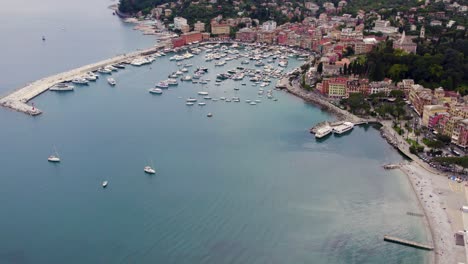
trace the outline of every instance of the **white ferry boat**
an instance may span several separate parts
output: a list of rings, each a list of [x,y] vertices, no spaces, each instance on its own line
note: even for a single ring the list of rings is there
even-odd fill
[[[324,137],[330,134],[331,132],[332,134],[333,129],[332,127],[327,125],[327,126],[322,127],[317,130],[315,134],[315,137],[319,139]]]
[[[342,134],[354,128],[354,124],[350,122],[345,122],[341,125],[337,126],[333,128],[334,133],[338,134]]]

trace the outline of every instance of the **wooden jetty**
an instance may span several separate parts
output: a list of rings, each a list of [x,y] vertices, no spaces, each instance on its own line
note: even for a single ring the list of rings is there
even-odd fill
[[[434,250],[434,247],[420,243],[403,239],[398,238],[386,235],[384,235],[384,241],[395,243],[399,244],[416,248],[430,251]]]

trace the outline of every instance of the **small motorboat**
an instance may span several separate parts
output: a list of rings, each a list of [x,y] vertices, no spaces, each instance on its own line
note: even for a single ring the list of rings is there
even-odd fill
[[[103,181],[102,183],[102,187],[105,188],[107,187],[108,183],[108,181]]]
[[[162,90],[163,89],[157,88],[153,88],[149,90],[150,93],[155,94],[161,94],[163,93]]]
[[[115,79],[111,78],[108,78],[107,81],[109,84],[109,85],[114,86],[116,85],[116,83]]]
[[[212,113],[208,113],[207,116],[208,117],[212,117],[214,115]]]
[[[60,158],[58,156],[52,155],[48,157],[48,161],[51,162],[60,162]]]
[[[144,172],[148,174],[155,174],[156,172],[151,166],[147,166],[145,167],[144,168]]]
[[[61,161],[60,160],[57,150],[56,151],[55,146],[54,148],[55,154],[53,154],[48,157],[48,161],[51,162],[57,163]]]

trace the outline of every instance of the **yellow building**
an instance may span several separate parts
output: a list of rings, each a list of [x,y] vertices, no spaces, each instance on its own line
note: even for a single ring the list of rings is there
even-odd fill
[[[217,21],[212,21],[211,26],[211,33],[214,35],[229,35],[230,33],[230,27],[228,24],[220,23],[215,22]]]
[[[205,30],[205,23],[198,21],[196,21],[198,22],[194,24],[194,31],[204,32]]]
[[[329,88],[328,93],[329,97],[336,97],[341,98],[346,96],[346,83],[338,82],[330,82],[329,85],[328,90]]]
[[[425,105],[423,109],[422,122],[423,125],[427,127],[429,123],[429,118],[434,115],[436,114],[445,113],[447,112],[447,108],[445,106],[441,105]]]
[[[456,116],[460,117],[464,119],[467,119],[468,117],[468,106],[462,105],[452,105],[449,112],[452,116]]]
[[[449,118],[449,119],[445,125],[443,132],[443,134],[448,136],[452,137],[453,132],[455,127],[456,127],[457,123],[463,120],[463,118],[457,116],[453,116]]]

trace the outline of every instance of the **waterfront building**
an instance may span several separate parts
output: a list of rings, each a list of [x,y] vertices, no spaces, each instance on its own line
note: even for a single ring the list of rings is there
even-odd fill
[[[346,84],[346,98],[348,98],[350,94],[355,93],[360,93],[366,96],[368,95],[369,89],[369,81],[367,78],[357,79],[349,78]]]
[[[413,106],[415,111],[419,114],[417,115],[422,115],[423,111],[424,105],[428,105],[432,104],[432,100],[433,98],[432,94],[432,90],[424,87],[418,84],[416,84],[411,86],[411,89],[409,95],[409,100]]]
[[[198,21],[194,24],[194,31],[204,32],[205,30],[205,23]]]
[[[286,31],[282,31],[277,34],[277,44],[280,45],[287,45],[288,41],[288,33]]]
[[[181,27],[181,32],[184,33],[188,33],[190,30],[190,26],[187,24],[183,25]]]
[[[187,33],[183,34],[180,36],[184,41],[184,45],[190,44],[195,42],[199,42],[202,41],[202,36],[201,32],[195,31],[194,31]]]
[[[264,31],[262,30],[257,32],[257,42],[264,43],[272,44],[274,42],[275,38],[275,32],[273,31]]]
[[[459,122],[456,125],[455,129],[453,130],[452,137],[452,142],[464,148],[468,147],[468,119],[464,119]]]
[[[427,127],[429,126],[429,122],[431,117],[436,116],[443,113],[447,113],[448,108],[442,105],[425,105],[423,109],[422,120],[422,125]]]
[[[185,45],[185,40],[183,38],[179,37],[175,38],[172,38],[172,48],[176,48],[181,47]]]
[[[319,88],[321,92],[327,95],[331,98],[345,98],[347,95],[346,91],[347,79],[342,77],[338,77],[336,78],[324,78]]]
[[[182,30],[187,24],[188,26],[187,22],[187,19],[186,19],[182,17],[175,17],[174,20],[174,29]]]
[[[265,22],[262,24],[262,30],[267,31],[271,31],[276,29],[277,25],[278,24],[274,21],[270,20]]]
[[[443,123],[445,124],[442,131],[443,134],[451,137],[455,128],[457,123],[463,120],[463,118],[456,116],[451,116],[449,117],[445,117],[449,120],[447,120]]]
[[[216,21],[218,20],[212,20],[211,23],[211,33],[214,35],[229,35],[230,33],[230,27],[228,24],[221,22]]]
[[[236,34],[236,39],[243,42],[256,42],[257,32],[249,28],[241,28]]]

